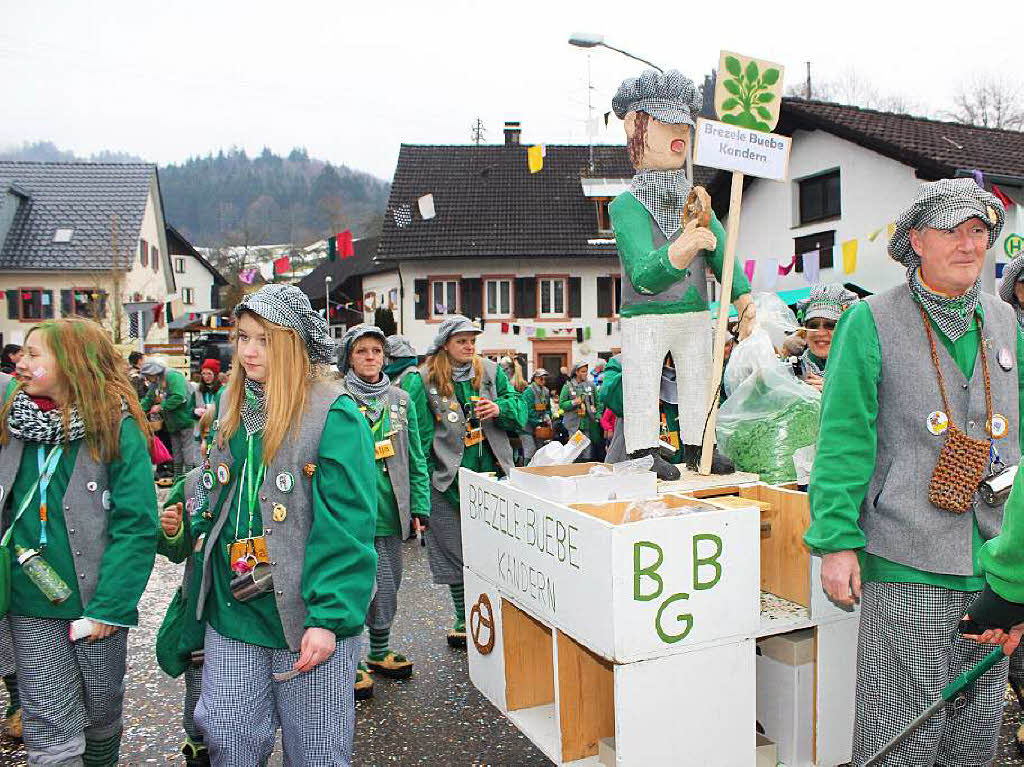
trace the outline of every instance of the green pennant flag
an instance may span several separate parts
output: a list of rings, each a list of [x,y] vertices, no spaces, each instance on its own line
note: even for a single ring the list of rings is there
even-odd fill
[[[331,262],[335,261],[337,257],[337,252],[336,237],[332,235],[327,238],[328,252],[328,257]]]
[[[590,326],[586,326],[584,330],[584,336],[585,340],[589,340],[591,337],[591,328]]]
[[[547,334],[546,330],[543,328],[537,328],[535,333],[535,337],[541,339],[545,338]]]

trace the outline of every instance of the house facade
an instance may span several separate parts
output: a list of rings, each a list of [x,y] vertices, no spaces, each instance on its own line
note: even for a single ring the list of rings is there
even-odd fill
[[[181,314],[205,314],[220,309],[220,288],[229,283],[198,250],[191,245],[185,237],[172,226],[168,224],[166,233],[169,255],[176,288],[176,302]]]
[[[0,299],[0,334],[4,343],[22,343],[27,329],[41,320],[81,315],[102,322],[119,344],[143,338],[152,342],[166,339],[165,305],[175,290],[156,166],[148,164],[1,162],[0,167]]]

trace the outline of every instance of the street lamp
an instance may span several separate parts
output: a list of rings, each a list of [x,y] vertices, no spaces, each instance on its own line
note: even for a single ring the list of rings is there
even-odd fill
[[[329,304],[330,284],[332,281],[332,277],[328,275],[324,277],[325,289],[325,317],[328,327],[330,327],[330,323],[329,310],[330,312]]]
[[[623,50],[612,46],[606,43],[603,36],[590,33],[574,33],[568,40],[569,44],[574,46],[583,48],[604,47],[617,52],[627,57],[648,65],[660,72],[664,71],[662,68],[645,59],[638,57]]]

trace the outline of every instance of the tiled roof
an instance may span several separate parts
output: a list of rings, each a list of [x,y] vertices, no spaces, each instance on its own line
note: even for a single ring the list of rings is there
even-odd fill
[[[30,197],[21,200],[0,251],[0,269],[51,270],[105,270],[111,268],[111,217],[115,215],[121,255],[127,252],[134,257],[150,186],[156,166],[151,164],[65,163],[0,161],[0,197],[5,205],[12,203],[7,193],[11,186]],[[53,242],[56,229],[73,229],[69,242]]]
[[[599,233],[594,201],[584,196],[580,180],[584,177],[630,179],[634,172],[623,145],[594,146],[595,171],[589,171],[589,148],[585,145],[547,145],[542,169],[533,175],[528,170],[526,145],[407,145],[401,147],[380,242],[378,260],[465,257],[559,257],[614,256],[616,251],[613,243],[588,244],[588,240],[610,237]],[[436,218],[422,220],[416,201],[425,194],[433,194]],[[407,204],[412,213],[410,224],[397,226],[394,212]],[[707,181],[715,172],[698,168],[697,181]]]
[[[931,179],[954,176],[957,170],[979,169],[988,174],[1024,177],[1024,132],[985,128],[823,102],[786,98],[783,105],[778,132],[789,134],[798,129],[820,129],[851,141],[916,168],[922,178]]]

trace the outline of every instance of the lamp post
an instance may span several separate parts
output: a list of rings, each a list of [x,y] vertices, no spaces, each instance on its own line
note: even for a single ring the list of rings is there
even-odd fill
[[[647,60],[634,55],[626,51],[612,46],[606,43],[603,36],[590,33],[574,33],[568,40],[569,44],[583,48],[604,47],[614,51],[652,67],[662,73],[664,70],[651,62]]]
[[[330,309],[329,305],[330,287],[332,280],[332,276],[328,275],[324,277],[325,289],[325,319],[329,328],[331,326],[329,313]]]

